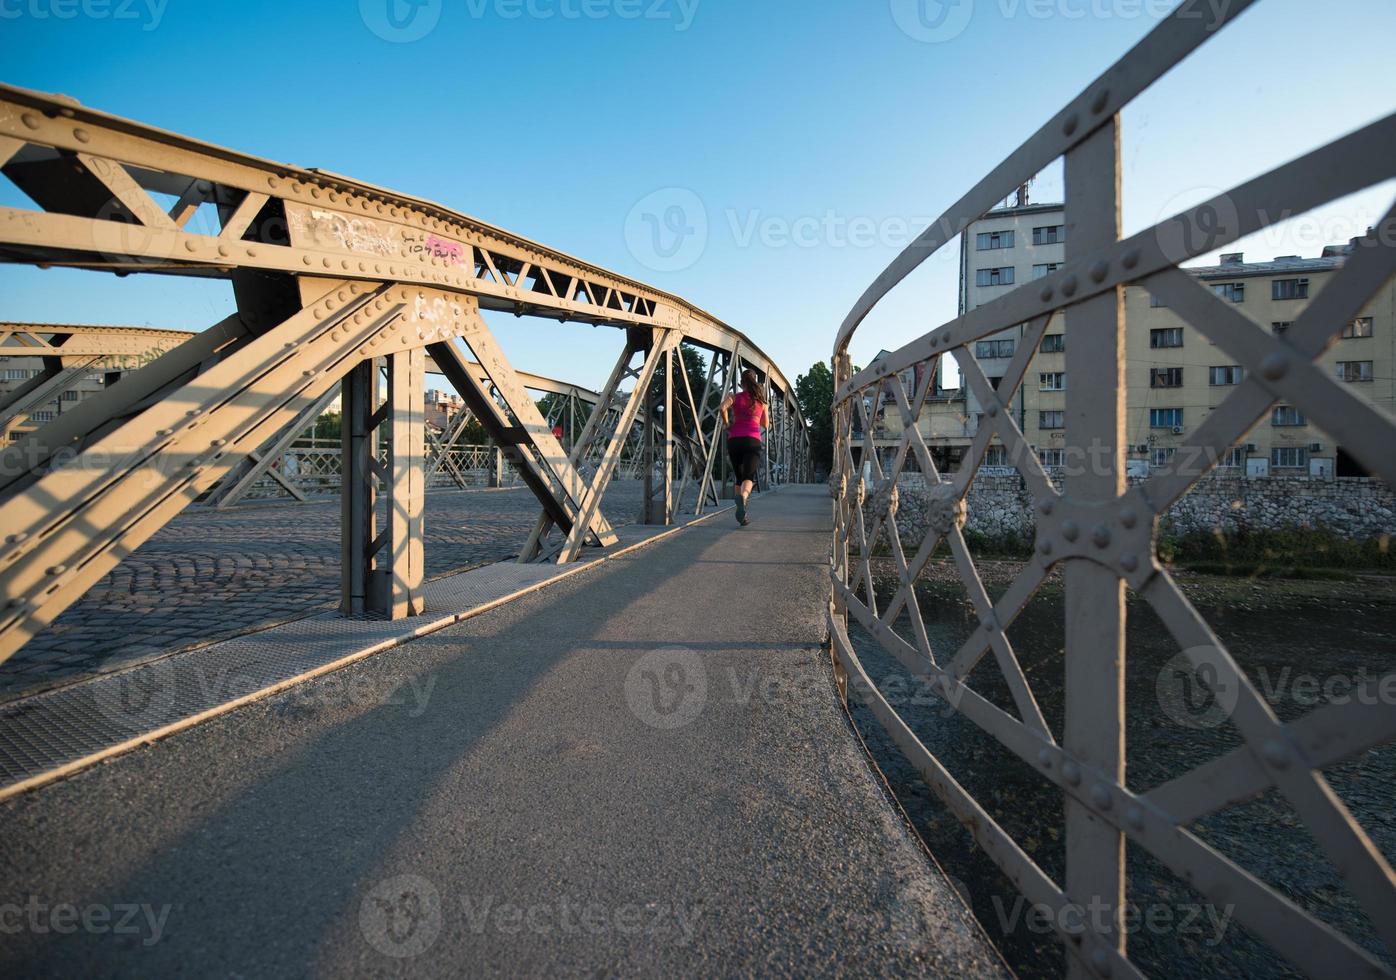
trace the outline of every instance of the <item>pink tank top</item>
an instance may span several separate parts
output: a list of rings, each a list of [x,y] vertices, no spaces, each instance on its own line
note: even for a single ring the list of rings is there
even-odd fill
[[[735,396],[731,408],[731,419],[730,436],[736,438],[761,438],[760,422],[765,412],[765,406],[746,392],[742,392]]]

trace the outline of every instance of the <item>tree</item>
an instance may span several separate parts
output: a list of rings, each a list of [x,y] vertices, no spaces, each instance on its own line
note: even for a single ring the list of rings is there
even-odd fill
[[[795,394],[808,428],[815,470],[831,473],[833,464],[833,430],[832,407],[834,392],[834,377],[828,365],[823,362],[816,362],[807,373],[798,376],[795,386]]]

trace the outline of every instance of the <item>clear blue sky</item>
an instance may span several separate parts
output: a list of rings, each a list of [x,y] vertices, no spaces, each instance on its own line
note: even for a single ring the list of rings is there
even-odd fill
[[[680,294],[745,330],[793,375],[828,356],[835,329],[857,296],[919,227],[935,217],[1152,27],[1159,0],[974,0],[970,20],[948,41],[918,41],[914,0],[427,0],[412,21],[407,0],[237,0],[0,0],[0,77],[11,83],[71,95],[88,105],[277,160],[329,169],[434,200]],[[1390,0],[1264,0],[1125,115],[1126,230],[1135,230],[1396,109],[1389,62],[1396,7]],[[219,283],[0,267],[1,319],[128,323],[200,329],[232,310],[230,289]],[[498,322],[501,341],[518,367],[600,384],[619,345],[616,333],[509,318]],[[895,293],[858,334],[856,360],[905,342],[955,314],[956,258],[951,248]],[[1244,245],[1253,255],[1316,254],[1323,240],[1345,241],[1391,202],[1389,185]],[[655,251],[646,215],[688,227],[706,215],[704,248]],[[1056,199],[1060,181],[1049,172],[1033,192],[1036,200]],[[432,27],[418,40],[402,40],[386,16],[391,2],[407,34]],[[0,181],[0,204],[26,203],[14,188]]]

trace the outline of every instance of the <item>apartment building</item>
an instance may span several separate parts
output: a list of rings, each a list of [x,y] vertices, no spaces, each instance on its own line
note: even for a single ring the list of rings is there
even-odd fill
[[[1189,442],[1200,425],[1244,379],[1244,370],[1200,333],[1140,287],[1126,287],[1127,429],[1130,472],[1141,474],[1172,464],[1177,450]],[[1064,258],[1065,216],[1061,204],[1020,205],[995,210],[969,228],[962,238],[961,311],[969,311],[1028,281],[1051,273]],[[1224,255],[1216,265],[1188,269],[1220,297],[1272,332],[1283,334],[1345,263],[1350,246],[1328,246],[1319,257],[1281,256],[1269,261],[1247,262],[1241,252]],[[1219,461],[1221,467],[1252,475],[1363,476],[1366,472],[1334,439],[1311,424],[1298,407],[1280,404],[1267,414],[1243,441]],[[1396,282],[1390,282],[1374,297],[1319,360],[1323,369],[1390,412],[1396,407]],[[1067,318],[1059,312],[1048,325],[1022,386],[1009,405],[1033,450],[1048,468],[1064,463]],[[917,422],[939,468],[954,470],[977,432],[983,411],[970,391],[942,388],[938,378],[935,392]],[[992,384],[1001,377],[1024,336],[1020,325],[976,342],[975,355]],[[890,405],[874,423],[876,443],[889,453],[902,436],[901,417]],[[995,439],[983,463],[989,467],[1012,465],[1006,449]],[[902,380],[910,392],[912,378]]]
[[[1125,289],[1127,414],[1126,427],[1131,471],[1142,474],[1173,463],[1175,454],[1245,378],[1245,371],[1211,341],[1139,286]],[[1217,265],[1187,270],[1225,301],[1238,306],[1252,320],[1281,336],[1341,269],[1350,246],[1330,246],[1319,257],[1281,256],[1270,261],[1247,262],[1241,252],[1223,255]],[[1222,457],[1219,466],[1252,475],[1365,476],[1365,470],[1328,434],[1315,427],[1298,407],[1281,403],[1268,412],[1242,442]],[[1333,345],[1317,361],[1323,370],[1390,412],[1396,407],[1396,284],[1389,281],[1354,320],[1342,326]],[[1023,431],[1046,466],[1063,462],[1062,413],[1068,379],[1064,367],[1064,346],[1070,342],[1069,325],[1059,315],[1047,331],[1024,384]]]

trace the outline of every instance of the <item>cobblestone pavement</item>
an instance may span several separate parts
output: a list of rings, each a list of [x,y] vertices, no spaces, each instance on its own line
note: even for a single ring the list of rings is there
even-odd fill
[[[298,618],[337,602],[340,568],[340,513],[337,499],[306,504],[255,503],[220,512],[200,507],[187,510],[138,549],[52,624],[0,667],[0,701],[193,646]],[[439,492],[428,495],[426,509],[426,561],[429,578],[516,555],[531,530],[540,508],[529,491],[524,490]],[[635,521],[642,493],[638,481],[616,481],[608,489],[602,505],[606,516],[615,526]]]

